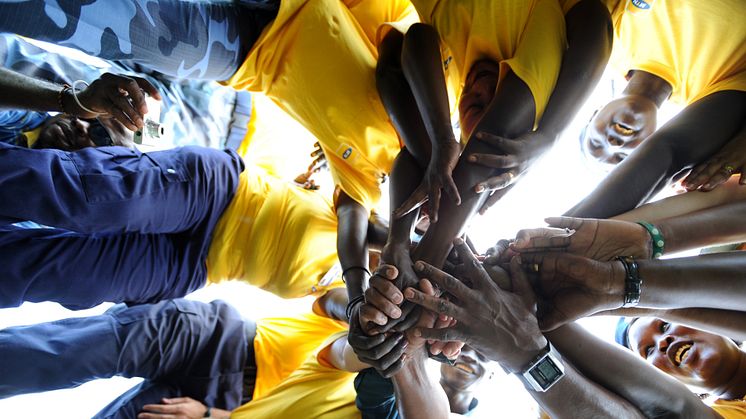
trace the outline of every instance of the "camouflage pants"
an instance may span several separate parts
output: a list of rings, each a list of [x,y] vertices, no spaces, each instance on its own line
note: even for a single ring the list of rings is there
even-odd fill
[[[215,80],[226,80],[236,71],[262,30],[276,15],[280,0],[238,0],[231,2],[198,2],[179,0],[0,0],[0,32],[12,33],[80,50],[88,54],[109,60],[130,60],[150,69],[175,77]]]

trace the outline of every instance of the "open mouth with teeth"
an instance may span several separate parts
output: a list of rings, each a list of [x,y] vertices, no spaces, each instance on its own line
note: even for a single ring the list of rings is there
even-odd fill
[[[469,374],[475,374],[475,370],[470,366],[466,364],[462,363],[457,363],[453,366],[456,368],[465,372]]]
[[[678,366],[679,366],[685,361],[689,354],[692,347],[692,344],[685,344],[680,347],[679,347],[674,356],[674,363]]]
[[[634,129],[630,127],[620,123],[614,123],[613,126],[614,131],[621,135],[628,136],[629,136],[635,133]]]

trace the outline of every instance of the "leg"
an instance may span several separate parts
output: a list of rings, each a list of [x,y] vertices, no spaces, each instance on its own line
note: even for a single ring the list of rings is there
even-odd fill
[[[217,80],[226,80],[236,71],[261,31],[277,13],[254,8],[252,1],[246,4],[195,2],[175,0],[144,0],[132,1],[90,0],[86,2],[66,0],[28,0],[0,4],[0,31],[13,33],[73,48],[104,59],[117,60],[131,59],[159,72],[182,78],[197,78]]]
[[[56,229],[26,229],[7,226],[0,229],[0,299],[0,307],[15,307],[26,301],[34,302],[49,301],[57,302],[71,309],[89,308],[105,301],[145,303],[182,296],[204,285],[206,275],[204,261],[207,246],[194,237],[187,238],[176,235],[151,235],[135,234],[88,236]]]
[[[479,208],[486,198],[486,194],[477,194],[472,190],[476,184],[491,176],[495,176],[502,172],[473,164],[461,159],[452,174],[462,198],[461,206],[457,206],[449,199],[442,200],[440,210],[442,221],[431,226],[413,253],[413,260],[421,259],[438,267],[442,266],[451,247],[452,240],[463,232],[466,222]],[[511,72],[501,82],[486,114],[500,115],[500,117],[487,120],[483,119],[476,128],[475,133],[483,130],[510,138],[514,138],[530,130],[534,122],[535,110],[534,99],[527,85]],[[471,140],[464,149],[462,156],[467,156],[473,153],[487,153],[496,154],[494,150],[479,140]]]
[[[243,322],[235,310],[219,301],[208,304],[184,300],[170,300],[151,305],[120,308],[99,316],[68,319],[56,322],[0,330],[0,373],[4,378],[0,384],[0,397],[76,386],[93,379],[122,375],[128,377],[143,377],[177,389],[184,395],[203,401],[209,405],[227,409],[236,408],[241,400],[241,387],[247,340]]]
[[[70,153],[57,150],[32,150],[0,144],[0,224],[29,220],[45,225],[83,233],[170,233],[187,231],[209,220],[216,221],[232,198],[238,183],[238,175],[243,169],[243,162],[235,152],[189,147],[143,154],[123,147],[88,148]]]

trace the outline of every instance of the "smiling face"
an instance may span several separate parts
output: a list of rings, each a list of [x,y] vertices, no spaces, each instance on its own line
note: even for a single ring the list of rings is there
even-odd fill
[[[607,164],[618,164],[623,160],[645,139],[655,131],[657,120],[657,108],[654,102],[644,96],[634,95],[628,95],[612,101],[598,111],[592,118],[585,129],[584,138],[581,138],[581,145],[583,152],[591,158]]]
[[[471,136],[474,130],[483,116],[487,108],[494,98],[499,78],[499,64],[493,61],[487,60],[482,60],[473,64],[468,73],[462,93],[459,102],[459,111],[462,134],[465,138]]]
[[[475,386],[483,379],[486,373],[486,365],[488,361],[466,344],[462,349],[453,366],[446,364],[441,364],[441,383],[453,390],[460,391],[473,391]]]
[[[631,349],[657,368],[685,383],[711,391],[725,386],[739,366],[741,354],[734,342],[722,336],[653,318],[641,318],[631,325],[629,331],[629,341]]]

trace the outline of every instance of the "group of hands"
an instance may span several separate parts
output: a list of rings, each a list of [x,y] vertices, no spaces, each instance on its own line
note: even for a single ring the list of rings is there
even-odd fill
[[[82,90],[76,92],[77,100],[72,99],[72,93],[62,97],[63,108],[67,114],[61,114],[51,118],[42,125],[38,140],[33,148],[52,148],[70,151],[97,146],[88,131],[89,124],[85,121],[96,119],[111,133],[117,133],[119,137],[124,137],[126,133],[143,128],[145,115],[148,111],[146,100],[146,95],[161,101],[159,91],[144,78],[106,73]],[[123,145],[116,142],[114,145]],[[79,106],[78,102],[84,106]]]
[[[483,255],[476,255],[463,239],[455,239],[453,250],[442,270],[422,261],[412,262],[408,255],[396,257],[397,266],[381,264],[372,275],[363,301],[352,309],[348,341],[360,359],[374,367],[387,377],[393,376],[413,354],[428,343],[430,355],[442,354],[451,360],[457,357],[463,344],[467,344],[489,359],[499,363],[509,372],[519,372],[547,342],[542,334],[577,319],[619,308],[623,305],[625,269],[616,256],[631,256],[637,259],[650,259],[652,252],[650,236],[645,228],[636,223],[624,221],[556,217],[547,219],[548,227],[521,230],[513,240],[501,240]]]

